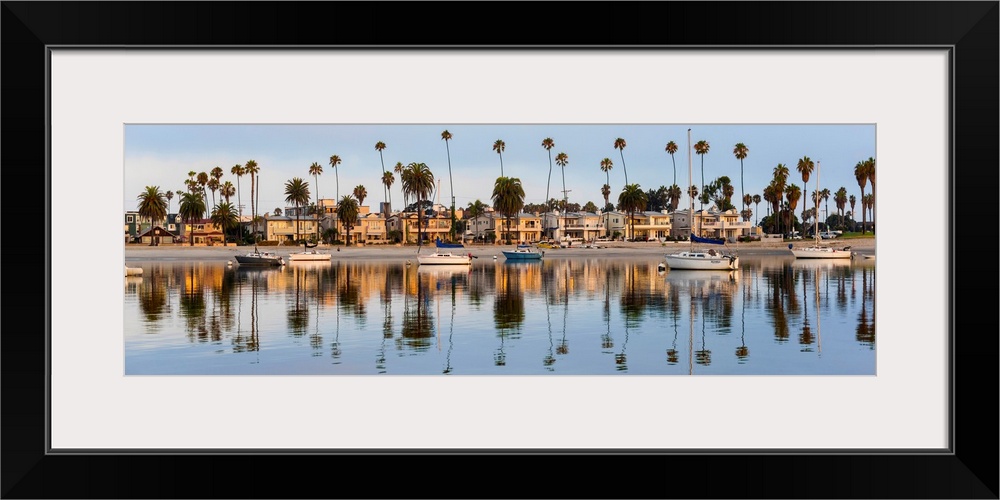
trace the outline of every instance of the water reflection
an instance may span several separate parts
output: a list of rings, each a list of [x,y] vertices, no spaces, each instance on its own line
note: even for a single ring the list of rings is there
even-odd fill
[[[655,261],[598,258],[516,263],[474,261],[472,266],[408,266],[398,261],[300,263],[276,269],[235,267],[209,262],[143,262],[144,276],[126,279],[126,373],[475,374],[749,374],[874,373],[875,323],[875,267],[847,261],[807,261],[772,257],[746,258],[738,272],[659,270]]]

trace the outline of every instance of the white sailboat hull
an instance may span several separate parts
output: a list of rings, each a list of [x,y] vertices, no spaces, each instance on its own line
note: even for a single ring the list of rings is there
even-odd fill
[[[735,270],[739,269],[739,257],[734,255],[724,255],[720,254],[712,255],[707,252],[688,251],[665,255],[665,260],[667,265],[670,269],[687,270]]]
[[[289,261],[295,262],[308,261],[314,262],[317,261],[328,262],[332,260],[331,254],[327,253],[322,253],[314,251],[306,251],[302,252],[289,254]]]
[[[438,251],[437,253],[418,256],[417,260],[419,265],[464,265],[471,264],[472,257],[469,255],[453,254],[449,252],[443,253]]]
[[[794,248],[790,250],[797,259],[850,259],[852,256],[852,251],[848,248],[841,249],[829,247],[812,246],[814,247],[806,247]]]

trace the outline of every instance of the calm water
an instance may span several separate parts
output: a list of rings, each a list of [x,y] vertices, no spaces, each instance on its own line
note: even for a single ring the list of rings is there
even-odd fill
[[[873,261],[812,262],[772,256],[745,256],[738,272],[680,271],[658,272],[656,260],[589,259],[512,263],[477,258],[472,267],[412,266],[393,261],[294,263],[279,269],[254,269],[218,262],[130,261],[128,265],[144,267],[143,277],[125,277],[125,374],[404,375],[611,375],[874,375],[876,370],[875,331],[875,269]]]

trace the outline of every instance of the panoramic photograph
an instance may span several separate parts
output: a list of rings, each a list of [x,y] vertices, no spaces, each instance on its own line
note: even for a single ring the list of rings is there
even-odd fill
[[[872,124],[125,124],[124,129],[124,375],[495,375],[876,375],[876,126]]]

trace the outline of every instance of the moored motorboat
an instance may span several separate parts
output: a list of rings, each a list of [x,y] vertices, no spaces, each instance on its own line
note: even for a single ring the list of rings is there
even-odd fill
[[[537,260],[541,259],[545,252],[535,250],[531,250],[529,246],[525,245],[518,245],[516,249],[512,250],[503,250],[502,253],[507,260]]]

